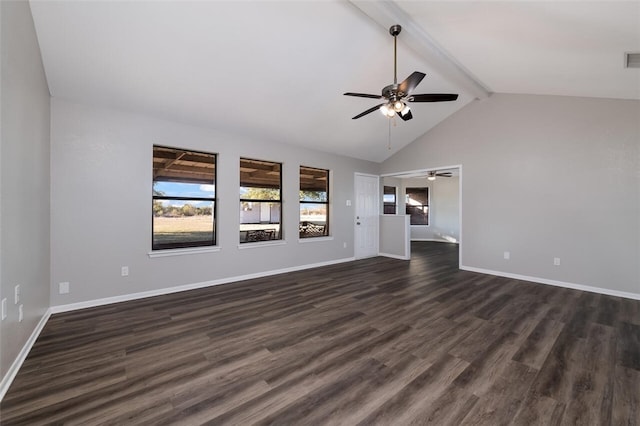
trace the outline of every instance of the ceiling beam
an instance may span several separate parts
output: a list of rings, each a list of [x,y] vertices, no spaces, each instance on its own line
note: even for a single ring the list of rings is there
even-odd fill
[[[392,1],[350,0],[350,3],[387,31],[392,25],[397,24],[402,25],[402,32],[400,38],[415,52],[432,66],[443,78],[447,79],[478,99],[485,99],[491,95],[491,91],[479,79],[474,76],[449,54],[417,23],[402,8]]]

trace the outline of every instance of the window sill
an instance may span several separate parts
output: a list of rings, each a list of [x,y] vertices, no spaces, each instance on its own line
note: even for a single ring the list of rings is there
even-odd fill
[[[206,247],[202,247],[186,248],[176,249],[158,250],[147,253],[150,258],[165,257],[204,253],[218,252],[221,250],[219,246],[208,246]]]
[[[238,245],[238,249],[241,250],[255,248],[273,246],[277,246],[286,245],[286,242],[283,240],[276,240],[278,241],[273,241],[253,242],[243,243]]]
[[[308,243],[324,241],[330,241],[334,240],[333,236],[326,236],[322,237],[317,237],[299,238],[298,241],[300,243]]]

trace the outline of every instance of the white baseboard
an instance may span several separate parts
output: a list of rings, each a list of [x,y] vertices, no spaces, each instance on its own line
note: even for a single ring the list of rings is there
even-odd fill
[[[18,372],[48,320],[51,314],[51,309],[47,309],[34,329],[16,358],[9,368],[7,372],[0,383],[0,400],[1,402]]]
[[[456,242],[448,241],[444,239],[424,238],[412,238],[411,241],[414,242],[435,242],[448,243],[452,243],[459,244],[459,241]]]
[[[51,313],[59,313],[94,307],[110,304],[140,299],[202,288],[246,280],[279,274],[314,268],[353,261],[354,257],[340,259],[274,270],[238,276],[229,277],[216,280],[183,285],[172,287],[129,294],[86,301],[62,305],[58,305],[50,307]]]
[[[554,280],[511,273],[486,269],[460,265],[460,269],[468,271],[509,278],[549,285],[607,295],[631,299],[640,300],[640,294],[590,286]]]
[[[379,256],[382,256],[396,259],[403,260],[410,260],[410,257],[393,254],[385,253],[378,253]]]

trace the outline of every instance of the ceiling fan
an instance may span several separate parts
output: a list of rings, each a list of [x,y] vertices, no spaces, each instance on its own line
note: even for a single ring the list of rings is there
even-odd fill
[[[383,88],[382,95],[378,95],[348,92],[343,95],[376,99],[384,99],[384,102],[373,107],[353,117],[352,119],[357,119],[378,109],[386,116],[390,118],[397,114],[402,120],[407,121],[413,117],[407,102],[434,102],[453,101],[458,98],[458,94],[413,94],[411,93],[422,80],[426,74],[416,71],[401,83],[397,85],[397,37],[400,33],[402,29],[400,25],[394,25],[390,27],[389,32],[394,38],[394,83]]]
[[[452,172],[444,172],[430,171],[427,176],[427,180],[432,181],[436,180],[436,177],[452,177]]]

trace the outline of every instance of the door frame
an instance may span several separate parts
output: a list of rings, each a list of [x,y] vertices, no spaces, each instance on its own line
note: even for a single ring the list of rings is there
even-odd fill
[[[459,238],[457,242],[458,244],[459,258],[459,268],[463,265],[463,261],[462,257],[463,253],[463,228],[462,224],[463,204],[463,167],[461,163],[457,165],[443,166],[412,170],[381,174],[379,178],[390,177],[396,177],[401,178],[405,175],[424,173],[447,169],[459,169],[458,202],[459,202],[458,209],[459,209],[458,214]],[[408,240],[409,245],[411,241],[410,233],[407,237],[409,241]]]
[[[354,206],[353,213],[354,235],[353,245],[354,247],[354,258],[357,260],[367,258],[373,256],[365,255],[367,256],[358,255],[358,244],[356,222],[357,222],[358,200],[357,194],[358,178],[360,177],[375,178],[377,181],[377,190],[375,195],[376,199],[375,205],[377,214],[376,215],[376,233],[375,252],[374,256],[378,256],[380,247],[379,238],[380,233],[379,224],[379,217],[381,213],[380,196],[380,175],[356,172],[354,174]]]

